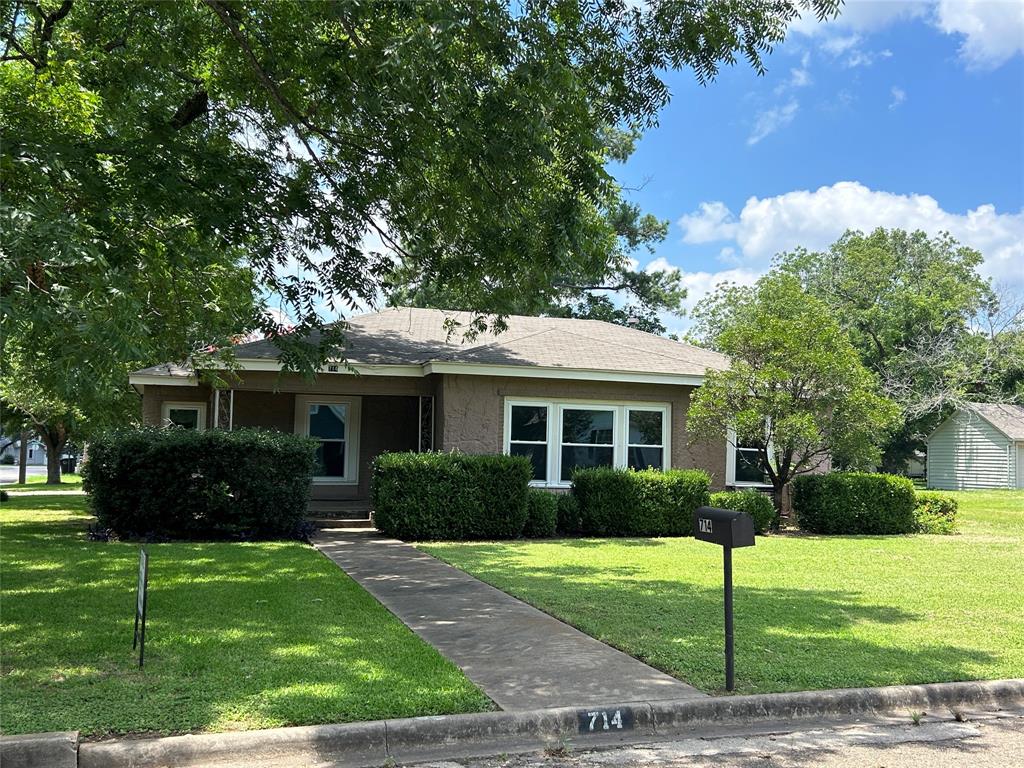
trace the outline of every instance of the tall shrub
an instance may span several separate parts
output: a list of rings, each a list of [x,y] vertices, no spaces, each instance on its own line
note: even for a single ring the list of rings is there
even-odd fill
[[[527,538],[550,538],[556,535],[558,515],[558,498],[566,494],[557,494],[536,488],[530,488],[527,497],[527,518],[521,535]]]
[[[292,536],[306,509],[315,461],[316,442],[306,437],[272,431],[243,429],[235,431],[146,428],[111,431],[89,442],[89,460],[83,468],[83,484],[101,526],[114,530],[118,535],[194,539],[244,537],[265,538]]]
[[[772,498],[765,494],[755,490],[748,489],[740,491],[724,491],[711,494],[710,506],[717,508],[745,512],[753,518],[756,534],[763,534],[778,528],[779,520],[779,515],[773,504]]]
[[[527,458],[499,455],[472,455],[456,453],[389,453],[380,455],[374,462],[371,490],[376,526],[387,535],[408,540],[458,540],[514,538],[522,533],[526,522],[528,484],[532,474],[531,464]]]
[[[836,472],[828,474],[800,476],[794,482],[793,508],[800,527],[809,532],[824,534],[902,534],[915,532],[917,528],[914,510],[916,501],[913,483],[906,477],[884,474],[849,472]]]
[[[573,475],[573,494],[579,506],[578,527],[575,533],[598,536],[692,536],[692,514],[695,509],[709,503],[710,478],[705,472],[698,470],[636,470],[603,468],[589,468],[576,471]]]

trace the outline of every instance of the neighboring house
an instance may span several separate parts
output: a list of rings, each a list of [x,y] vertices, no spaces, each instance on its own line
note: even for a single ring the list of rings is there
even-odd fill
[[[717,353],[622,326],[589,320],[511,316],[506,331],[466,340],[460,327],[450,334],[448,321],[468,322],[470,314],[427,309],[396,308],[347,320],[344,363],[326,364],[313,383],[281,370],[278,347],[266,340],[234,346],[241,380],[230,390],[211,391],[187,369],[169,363],[134,372],[129,381],[142,393],[144,422],[197,429],[260,427],[311,435],[320,441],[321,470],[314,482],[313,501],[367,504],[369,497],[370,463],[383,451],[459,450],[468,453],[508,453],[530,457],[537,487],[568,488],[572,469],[582,466],[705,468],[716,486],[763,484],[763,478],[741,452],[727,451],[726,440],[690,445],[685,423],[692,391],[703,382],[706,370],[727,368],[728,359]]]
[[[927,439],[927,483],[929,488],[948,489],[1024,488],[1024,406],[997,404],[969,403],[942,422]]]
[[[36,438],[31,438],[27,444],[27,451],[26,466],[35,466],[46,465],[47,461],[46,445]],[[11,442],[7,444],[7,439],[3,437],[3,442],[6,443],[4,447],[0,452],[0,456],[11,456],[16,464],[19,461],[20,453],[20,439],[15,439]]]

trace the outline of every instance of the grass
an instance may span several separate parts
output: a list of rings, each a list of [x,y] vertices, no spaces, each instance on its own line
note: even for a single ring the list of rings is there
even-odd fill
[[[491,703],[452,665],[410,631],[332,563],[311,548],[298,542],[234,543],[175,543],[150,545],[150,586],[145,669],[138,670],[132,639],[138,544],[89,542],[84,496],[17,494],[0,509],[2,604],[0,635],[3,647],[0,719],[5,734],[76,729],[91,737],[131,733],[215,731],[489,710]]]
[[[760,537],[755,547],[734,551],[737,693],[749,693],[1015,677],[1024,677],[1024,492],[967,492],[956,494],[961,504],[961,534],[954,536],[828,537],[791,535]],[[719,547],[687,538],[668,539],[585,540],[421,545],[422,549],[707,692],[720,693],[723,687],[722,555]]]
[[[60,486],[46,485],[46,475],[28,475],[24,484],[13,483],[0,485],[3,490],[28,490],[38,492],[44,492],[58,490],[80,490],[82,485],[82,479],[79,474],[62,474],[62,480]]]

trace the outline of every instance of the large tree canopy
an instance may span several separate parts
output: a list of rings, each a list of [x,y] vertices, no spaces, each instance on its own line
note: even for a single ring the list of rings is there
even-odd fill
[[[703,82],[740,56],[760,69],[761,57],[801,9],[821,15],[834,12],[838,0],[657,0],[641,7],[619,0],[510,3],[449,0],[433,2],[320,2],[0,0],[0,109],[4,286],[25,285],[4,306],[5,317],[26,311],[55,316],[77,305],[76,295],[51,291],[71,263],[129,264],[136,275],[163,275],[175,259],[219,262],[212,254],[227,254],[250,264],[259,291],[282,295],[300,338],[320,325],[316,304],[374,303],[399,262],[415,269],[428,283],[470,285],[466,308],[508,312],[526,296],[550,296],[561,283],[605,274],[618,243],[614,213],[623,204],[607,168],[609,126],[629,132],[650,126],[669,95],[657,73],[689,66]],[[315,350],[280,339],[288,366],[312,371],[339,338],[326,332]],[[76,339],[90,344],[101,324],[85,322]],[[78,343],[54,351],[73,362]],[[263,329],[275,336],[278,329],[266,318]],[[139,332],[129,320],[126,336]]]
[[[776,508],[782,510],[784,490],[794,476],[828,466],[829,460],[838,459],[846,466],[874,466],[880,447],[900,413],[896,405],[879,394],[876,376],[865,368],[851,342],[824,302],[807,293],[794,276],[777,272],[766,275],[753,287],[723,288],[699,304],[695,312],[704,324],[710,321],[716,329],[716,346],[731,357],[730,370],[709,372],[702,387],[695,390],[686,427],[695,438],[715,436],[732,429],[739,445],[757,448],[761,466],[773,485]]]

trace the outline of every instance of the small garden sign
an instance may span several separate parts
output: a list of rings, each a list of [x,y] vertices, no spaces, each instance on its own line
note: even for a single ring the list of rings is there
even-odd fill
[[[140,548],[140,555],[138,573],[137,592],[133,646],[133,650],[139,648],[139,667],[142,668],[144,663],[144,653],[146,618],[148,583],[148,554],[145,548]]]

